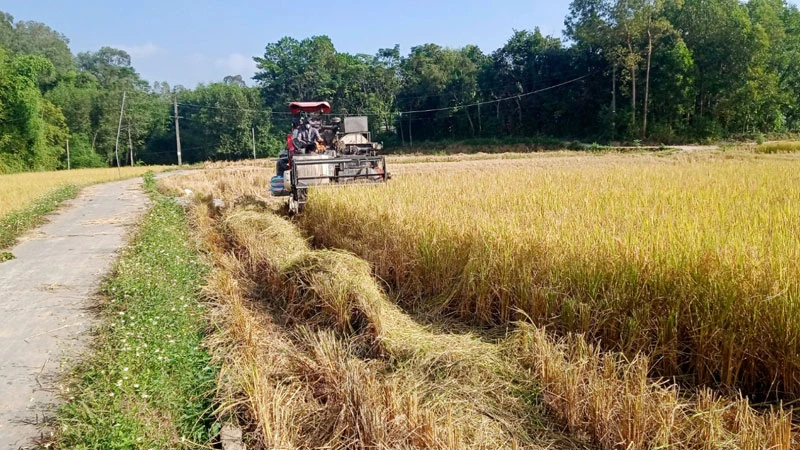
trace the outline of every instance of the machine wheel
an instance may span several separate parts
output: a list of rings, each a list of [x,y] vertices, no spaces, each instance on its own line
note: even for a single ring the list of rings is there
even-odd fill
[[[307,188],[295,188],[289,200],[289,210],[291,214],[297,214],[302,213],[307,196]]]
[[[291,198],[290,196],[288,205],[289,209],[289,213],[293,215],[299,213],[300,208],[300,204],[292,197]]]

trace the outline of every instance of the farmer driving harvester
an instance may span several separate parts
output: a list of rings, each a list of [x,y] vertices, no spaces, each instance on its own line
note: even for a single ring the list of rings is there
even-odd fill
[[[297,153],[302,154],[315,152],[317,149],[317,143],[321,138],[319,130],[311,125],[310,121],[306,118],[303,122],[302,126],[299,130],[296,135],[293,135],[293,142]]]
[[[309,120],[305,120],[298,122],[293,125],[293,133],[286,136],[286,148],[279,156],[277,167],[277,175],[282,175],[290,166],[290,161],[294,155],[310,154],[317,151],[317,142],[321,140],[321,136],[318,130],[312,126]]]

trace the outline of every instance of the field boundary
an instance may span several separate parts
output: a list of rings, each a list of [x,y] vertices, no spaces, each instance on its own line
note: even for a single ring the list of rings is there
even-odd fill
[[[60,207],[65,201],[76,198],[85,187],[110,182],[140,177],[148,171],[164,172],[170,168],[162,166],[153,166],[149,168],[137,167],[123,167],[119,175],[116,168],[98,169],[78,169],[70,171],[40,172],[24,172],[0,175],[0,194],[13,200],[9,203],[17,207],[0,206],[0,250],[7,249],[15,245],[17,239],[26,232],[48,222],[46,216]],[[0,261],[11,259],[10,253],[4,252],[5,257],[0,256]],[[19,198],[23,201],[12,201]]]
[[[55,447],[60,448],[182,448],[209,445],[219,432],[220,425],[212,419],[213,399],[217,373],[203,344],[207,328],[206,309],[199,292],[207,271],[192,244],[184,210],[173,199],[155,192],[153,175],[146,175],[144,185],[154,204],[141,222],[134,238],[116,265],[112,276],[106,281],[103,291],[105,295],[98,306],[101,322],[85,360],[76,366],[69,382],[71,395],[57,413]]]
[[[64,202],[77,196],[81,188],[73,184],[68,184],[55,189],[49,193],[36,199],[28,206],[13,211],[0,219],[0,250],[13,246],[17,238],[29,230],[47,222],[46,215],[54,211]]]

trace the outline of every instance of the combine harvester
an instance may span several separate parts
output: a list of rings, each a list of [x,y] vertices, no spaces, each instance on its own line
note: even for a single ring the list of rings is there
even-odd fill
[[[328,102],[293,102],[289,104],[291,113],[299,116],[294,125],[307,123],[318,130],[320,136],[315,149],[304,149],[295,144],[291,134],[287,135],[287,147],[277,162],[277,173],[271,180],[271,193],[275,196],[289,196],[289,211],[296,214],[302,212],[307,198],[308,188],[312,186],[327,187],[355,183],[382,183],[388,180],[391,176],[386,170],[385,156],[378,154],[383,148],[381,144],[372,142],[368,126],[368,119],[364,116],[340,118],[335,117],[326,122],[322,115],[330,113],[331,107]]]

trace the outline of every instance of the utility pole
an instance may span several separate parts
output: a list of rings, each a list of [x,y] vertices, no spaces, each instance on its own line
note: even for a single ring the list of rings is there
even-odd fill
[[[119,156],[118,150],[119,138],[121,129],[121,125],[123,116],[126,96],[126,91],[123,91],[122,105],[119,119],[117,137],[116,135],[115,153],[118,170],[118,175],[121,179],[121,172]]]
[[[479,138],[482,137],[482,128],[481,109],[481,103],[477,103],[478,115],[478,134]]]
[[[174,98],[174,114],[176,134],[177,152],[178,164],[180,168],[182,165],[181,142],[180,138],[179,123],[178,109],[177,102],[177,95]]]
[[[401,139],[402,147],[405,147],[404,130],[403,131],[402,113],[400,113],[398,117],[399,117],[398,124],[399,122],[400,130],[400,135]]]
[[[70,155],[69,142],[69,138],[67,138],[66,141],[66,146],[67,166],[67,170],[70,170],[71,168]]]
[[[253,158],[256,159],[256,148],[255,135],[255,131],[254,126],[252,129],[251,127],[252,135],[253,154]]]
[[[616,64],[614,64],[612,70],[612,124],[611,137],[613,141],[615,137],[616,119]]]
[[[128,133],[129,148],[130,162],[130,166],[133,167],[134,163],[134,156],[132,142],[130,126],[130,120],[128,120],[127,135]]]
[[[409,116],[409,120],[408,129],[409,135],[410,147],[413,147],[413,143],[412,128],[411,124],[412,120],[411,116]]]

